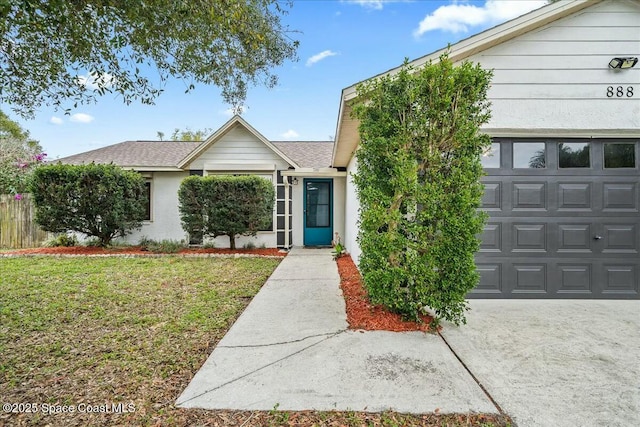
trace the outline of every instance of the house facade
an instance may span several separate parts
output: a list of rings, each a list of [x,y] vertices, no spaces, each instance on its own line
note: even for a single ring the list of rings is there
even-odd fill
[[[580,0],[554,3],[450,46],[449,56],[454,62],[471,61],[495,71],[488,97],[492,104],[492,119],[482,130],[493,137],[492,151],[484,158],[486,176],[482,209],[489,214],[476,260],[482,280],[470,296],[489,298],[639,298],[640,248],[640,64],[627,68],[615,68],[623,58],[640,58],[640,2],[633,0],[606,1]],[[346,167],[349,175],[358,168],[354,154],[358,145],[357,122],[350,117],[351,104],[357,95],[353,86],[343,90],[332,166]],[[347,179],[345,241],[352,254],[358,257],[357,232],[358,200],[352,181]],[[417,66],[439,58],[443,49],[414,61],[411,65]]]
[[[495,72],[488,96],[492,104],[492,120],[482,129],[493,138],[492,148],[483,159],[485,167],[483,208],[489,215],[477,261],[482,280],[470,297],[497,298],[640,298],[640,64],[633,63],[640,55],[640,0],[561,0],[452,45],[448,57],[456,63],[472,60]],[[165,142],[128,142],[62,159],[65,163],[110,162],[142,172],[148,180],[151,197],[150,217],[141,230],[128,238],[134,242],[143,235],[155,239],[185,239],[178,212],[177,191],[182,179],[192,174],[256,174],[271,180],[276,188],[273,228],[239,240],[239,245],[249,242],[270,247],[326,246],[337,232],[356,261],[360,254],[357,241],[359,205],[351,174],[357,170],[358,122],[351,117],[351,107],[357,96],[355,84],[342,90],[335,142],[271,142],[240,117],[234,117],[203,143]],[[439,58],[444,48],[410,63],[416,67]],[[227,237],[219,237],[218,246],[228,245]],[[394,74],[400,69],[393,69],[383,74]]]
[[[344,197],[346,173],[330,167],[333,142],[270,142],[240,116],[235,116],[203,142],[164,141],[128,141],[60,159],[65,164],[113,163],[124,168],[138,171],[146,178],[149,198],[148,214],[141,229],[127,236],[127,242],[135,243],[144,237],[156,240],[169,239],[203,243],[186,234],[182,227],[179,212],[178,190],[183,179],[192,175],[257,175],[272,182],[276,191],[272,225],[270,229],[259,231],[255,237],[242,236],[235,239],[238,247],[249,244],[257,246],[288,248],[295,246],[330,246],[335,234],[344,235]],[[229,247],[229,237],[221,236],[213,241],[217,247]]]

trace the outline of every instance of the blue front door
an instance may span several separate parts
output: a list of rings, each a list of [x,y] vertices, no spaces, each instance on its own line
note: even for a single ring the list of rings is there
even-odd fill
[[[304,246],[327,246],[331,245],[333,234],[333,179],[304,179]]]

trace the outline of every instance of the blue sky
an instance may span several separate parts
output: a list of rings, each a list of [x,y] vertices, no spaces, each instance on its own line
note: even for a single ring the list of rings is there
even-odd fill
[[[276,69],[280,84],[274,89],[250,88],[243,117],[270,140],[327,140],[334,136],[341,89],[400,65],[405,57],[415,59],[543,5],[545,0],[448,0],[444,1],[374,0],[347,0],[319,1],[296,1],[284,21],[292,30],[299,31],[292,36],[300,41],[299,62],[289,62]],[[186,84],[174,80],[166,86],[165,91],[153,106],[136,103],[127,106],[117,97],[110,95],[100,98],[96,105],[80,106],[69,114],[43,107],[33,120],[23,120],[14,115],[6,104],[1,108],[31,133],[32,138],[39,140],[50,160],[128,140],[155,140],[159,130],[169,136],[175,128],[196,130],[206,128],[216,129],[230,118],[229,106],[221,102],[220,91],[215,87],[201,85],[185,95]]]

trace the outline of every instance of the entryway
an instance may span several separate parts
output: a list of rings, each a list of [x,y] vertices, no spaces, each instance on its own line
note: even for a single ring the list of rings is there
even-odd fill
[[[330,246],[332,241],[333,233],[333,179],[309,178],[304,180],[304,246]]]

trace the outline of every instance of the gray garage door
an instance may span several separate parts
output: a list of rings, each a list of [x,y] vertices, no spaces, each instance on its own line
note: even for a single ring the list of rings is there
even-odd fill
[[[476,259],[481,278],[479,285],[469,296],[479,298],[558,298],[639,299],[640,256],[639,169],[640,148],[637,140],[537,140],[495,139],[491,151],[482,159],[488,175],[483,178],[485,189],[482,209],[490,215],[482,236],[481,249]]]

